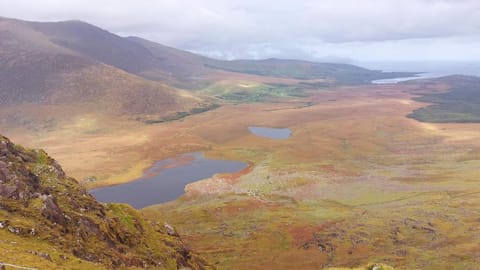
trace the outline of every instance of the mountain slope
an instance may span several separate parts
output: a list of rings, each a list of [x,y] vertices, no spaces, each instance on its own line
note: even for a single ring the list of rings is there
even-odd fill
[[[406,75],[402,73],[384,73],[344,64],[317,63],[304,61],[275,59],[223,61],[208,58],[135,37],[124,38],[90,24],[78,21],[52,22],[30,22],[0,17],[0,106],[0,125],[11,127],[25,126],[25,122],[32,123],[28,127],[37,130],[45,126],[56,127],[71,122],[73,118],[88,115],[93,119],[100,115],[120,117],[152,123],[174,120],[193,114],[216,108],[215,99],[224,102],[246,102],[271,100],[281,97],[303,95],[298,92],[305,88],[317,89],[335,85],[364,84],[376,79]],[[196,92],[183,90],[178,88],[201,90]]]
[[[142,267],[156,267],[162,269],[175,269],[183,267],[191,267],[188,269],[211,269],[208,265],[185,247],[179,237],[170,226],[147,221],[135,210],[129,206],[116,204],[100,204],[78,184],[76,180],[67,177],[58,163],[41,150],[28,150],[12,143],[6,138],[0,135],[0,239],[10,239],[31,244],[28,248],[14,247],[4,244],[0,248],[0,261],[4,262],[34,266],[53,265],[69,269],[75,261],[75,257],[87,262],[92,262],[107,268]],[[20,261],[15,260],[20,256],[25,257]],[[16,254],[11,254],[11,250],[16,250]]]
[[[303,80],[314,79],[329,79],[341,84],[350,84],[367,83],[372,80],[407,75],[412,73],[385,73],[378,71],[374,71],[347,64],[319,63],[295,60],[268,59],[264,60],[242,60],[228,61],[212,59],[166,46],[136,37],[121,37],[93,25],[79,21],[49,22],[29,22],[15,21],[44,36],[50,43],[62,48],[79,54],[92,60],[103,63],[146,78],[184,87],[199,88],[210,82],[213,76],[220,74],[224,76],[233,76],[237,73],[252,74],[260,76],[268,76],[299,79]]]
[[[441,93],[421,93],[420,97],[415,98],[415,100],[432,104],[415,110],[407,116],[422,122],[445,123],[480,123],[480,78],[476,77],[463,76],[459,75],[454,75],[432,80],[424,80],[424,84],[443,83],[448,85],[448,91]],[[402,84],[412,84],[412,82],[406,82]]]
[[[330,79],[342,84],[349,84],[368,83],[373,80],[384,78],[407,76],[413,73],[389,72],[383,72],[370,70],[356,66],[347,64],[329,63],[320,63],[289,59],[241,60],[226,61],[213,59],[169,47],[137,37],[129,37],[128,39],[145,47],[156,59],[156,69],[152,70],[145,70],[139,73],[139,75],[156,80],[160,79],[175,78],[185,80],[199,81],[203,78],[205,80],[213,73],[221,71],[225,77],[229,76],[228,72],[249,74],[261,76],[265,76],[285,78],[292,78],[301,80],[322,79]],[[168,70],[170,77],[163,77],[158,75],[159,70]]]
[[[411,75],[415,73],[397,72],[385,72],[370,70],[356,66],[347,64],[327,63],[320,63],[289,59],[241,60],[235,60],[229,61],[213,59],[201,56],[169,47],[137,37],[129,37],[128,39],[141,45],[148,49],[158,60],[155,64],[158,69],[140,72],[140,75],[153,79],[160,78],[155,76],[155,71],[160,70],[169,70],[172,76],[182,80],[194,80],[198,81],[207,77],[213,73],[222,72],[224,76],[230,76],[227,72],[249,74],[263,76],[298,79],[300,80],[323,79],[332,80],[340,84],[357,84],[370,83],[370,81],[377,79],[399,77]]]
[[[333,79],[336,83],[343,84],[352,84],[371,83],[369,82],[380,78],[399,77],[412,74],[410,73],[401,73],[383,72],[371,70],[348,64],[330,63],[319,63],[306,61],[286,59],[274,59],[256,60],[213,61],[207,64],[208,67],[235,72],[259,75],[262,76],[287,77],[303,80],[318,79]]]
[[[33,29],[46,35],[51,42],[60,46],[82,54],[103,63],[120,68],[131,73],[137,73],[154,67],[153,60],[153,55],[144,47],[127,39],[120,37],[98,27],[79,21],[65,21],[61,22],[28,22],[28,25]]]
[[[148,40],[137,37],[127,37],[128,40],[144,47],[155,57],[155,67],[149,70],[144,70],[138,74],[142,76],[154,80],[160,80],[175,81],[183,85],[192,85],[196,88],[203,86],[203,82],[208,81],[211,75],[218,72],[207,65],[218,60],[211,59],[195,54],[159,44]]]
[[[63,104],[85,107],[88,112],[96,111],[105,113],[122,114],[152,114],[165,115],[198,107],[204,105],[202,100],[187,93],[159,82],[151,81],[135,75],[110,65],[108,59],[125,59],[123,55],[121,58],[109,58],[105,53],[105,59],[97,59],[85,54],[81,48],[69,49],[65,44],[61,45],[56,44],[56,36],[67,36],[80,42],[76,44],[87,44],[92,42],[86,38],[93,34],[89,31],[82,31],[84,23],[72,22],[53,24],[38,24],[9,19],[0,18],[0,104],[7,105],[13,105],[27,103],[56,105]],[[130,53],[133,59],[140,59],[140,64],[144,61],[139,54],[135,54],[135,43],[132,47],[127,47],[118,53]],[[126,59],[131,67],[138,68],[131,59]],[[106,44],[106,51],[110,49],[111,43],[101,41]],[[92,55],[98,58],[102,55],[104,51],[99,51],[97,55]],[[71,30],[64,34],[56,33],[66,29]],[[111,64],[122,66],[122,62],[115,62]],[[106,35],[115,41],[115,35]],[[45,30],[49,36],[39,30]]]

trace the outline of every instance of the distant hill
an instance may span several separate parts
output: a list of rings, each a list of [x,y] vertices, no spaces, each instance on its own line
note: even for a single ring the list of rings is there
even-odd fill
[[[177,85],[194,85],[195,81],[201,87],[203,81],[208,81],[210,75],[223,71],[268,76],[302,79],[316,79],[328,78],[344,84],[365,83],[378,79],[402,76],[404,73],[386,73],[366,69],[351,65],[330,63],[319,63],[295,60],[270,59],[262,60],[244,60],[226,61],[212,59],[166,46],[137,37],[121,37],[93,25],[79,21],[49,22],[27,22],[3,18],[3,36],[6,37],[19,34],[20,29],[28,39],[23,41],[37,43],[41,40],[43,44],[55,50],[61,49],[65,52],[75,52],[79,56],[87,57],[91,60],[109,65],[146,78]],[[4,32],[10,30],[10,35]],[[6,21],[9,25],[5,27]]]
[[[211,80],[210,76],[218,72],[215,68],[210,67],[208,65],[219,61],[213,59],[159,44],[148,40],[137,37],[127,37],[128,40],[144,47],[153,55],[155,67],[141,71],[138,74],[146,78],[154,80],[166,80],[183,87],[194,88],[198,88],[203,86]]]
[[[260,82],[268,76],[270,81],[276,77],[300,80],[323,79],[330,84],[359,84],[368,83],[372,80],[406,75],[402,73],[383,73],[345,64],[318,63],[294,60],[269,59],[265,60],[244,60],[226,61],[212,59],[166,46],[136,37],[121,37],[93,25],[79,21],[49,22],[30,22],[0,17],[0,105],[35,104],[71,106],[79,111],[104,113],[130,116],[131,118],[154,122],[180,118],[186,115],[215,108],[214,102],[208,97],[180,89],[203,89],[221,80],[227,81],[232,78],[249,76]],[[229,88],[233,89],[239,88],[235,84]]]
[[[300,80],[323,79],[332,79],[341,84],[359,84],[368,83],[373,80],[387,78],[409,76],[414,73],[402,72],[384,72],[371,70],[348,64],[330,63],[320,63],[297,60],[272,59],[258,60],[236,60],[228,61],[212,59],[176,49],[143,39],[136,37],[129,37],[128,39],[141,45],[148,49],[156,58],[157,70],[145,70],[138,74],[151,79],[163,79],[167,77],[165,72],[159,72],[159,70],[168,70],[171,77],[186,81],[197,81],[211,73],[220,70],[230,72],[250,74],[264,76],[299,79]]]
[[[414,83],[422,83],[426,84],[437,83],[441,83],[449,85],[448,91],[443,93],[421,93],[420,97],[414,99],[418,101],[433,104],[415,110],[407,116],[422,122],[447,123],[480,123],[480,78],[471,76],[453,75],[445,77],[432,79],[418,80],[410,82],[405,82],[405,84]]]
[[[162,115],[191,109],[204,105],[202,100],[190,94],[160,82],[148,80],[129,72],[137,72],[143,69],[151,57],[141,57],[149,51],[131,42],[123,43],[124,39],[87,24],[79,22],[45,23],[36,23],[0,18],[0,104],[11,105],[27,103],[56,105],[67,104],[86,107],[90,111],[99,111],[117,114],[157,114]],[[92,50],[88,44],[96,44]]]
[[[290,77],[295,79],[306,80],[323,78],[335,80],[338,84],[358,84],[369,83],[373,80],[381,78],[400,77],[411,75],[413,73],[384,72],[371,70],[348,64],[332,63],[319,63],[299,60],[283,59],[278,59],[273,58],[262,60],[245,60],[223,61],[216,61],[206,64],[208,67],[230,71],[264,76],[285,77]]]

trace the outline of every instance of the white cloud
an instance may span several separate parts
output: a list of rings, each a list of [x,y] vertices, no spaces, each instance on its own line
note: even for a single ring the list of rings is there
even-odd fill
[[[45,21],[75,19],[87,21],[122,35],[137,35],[174,46],[226,58],[251,57],[297,57],[301,58],[335,56],[362,59],[447,59],[451,58],[463,60],[475,58],[480,61],[480,55],[474,50],[480,46],[480,1],[474,0],[293,0],[160,0],[156,1],[138,0],[86,0],[80,1],[58,0],[31,1],[23,0],[0,0],[0,15],[24,19]],[[447,55],[443,49],[449,49]]]

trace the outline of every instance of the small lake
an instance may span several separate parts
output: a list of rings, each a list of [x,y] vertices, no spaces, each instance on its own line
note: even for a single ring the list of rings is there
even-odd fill
[[[434,62],[424,61],[416,62],[373,62],[369,63],[367,62],[359,64],[364,67],[376,70],[381,70],[391,72],[402,72],[406,71],[413,72],[419,72],[415,77],[406,77],[376,80],[372,81],[373,84],[387,84],[392,83],[392,84],[415,79],[424,79],[435,78],[457,74],[471,76],[480,76],[480,63],[474,62],[432,61]]]
[[[143,177],[128,183],[90,190],[90,192],[98,201],[105,202],[116,202],[129,204],[136,208],[142,208],[146,206],[162,203],[176,199],[184,193],[185,186],[190,183],[200,180],[208,178],[218,173],[231,173],[239,171],[247,167],[247,163],[233,161],[206,159],[201,152],[195,153],[184,154],[176,157],[163,160],[157,162],[149,169],[145,172]]]
[[[429,73],[420,73],[416,76],[408,77],[402,77],[386,79],[374,80],[370,82],[373,84],[395,84],[401,82],[412,80],[421,79],[429,79],[436,78],[444,76],[448,76],[449,74]]]
[[[262,137],[281,140],[282,139],[288,139],[291,135],[292,131],[288,128],[279,128],[259,127],[255,127],[251,126],[253,127],[248,127],[249,131],[253,134],[257,136]]]

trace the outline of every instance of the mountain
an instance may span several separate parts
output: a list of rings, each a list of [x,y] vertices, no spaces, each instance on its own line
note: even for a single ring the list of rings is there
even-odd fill
[[[243,60],[227,61],[212,59],[166,46],[137,37],[121,37],[93,25],[79,21],[47,22],[28,22],[2,18],[2,47],[11,44],[23,43],[21,52],[15,44],[18,54],[25,53],[25,47],[44,48],[44,53],[47,49],[59,58],[59,51],[62,59],[50,60],[62,63],[67,62],[64,66],[56,66],[57,70],[67,67],[77,69],[93,63],[102,63],[142,77],[182,87],[197,88],[202,87],[212,81],[216,75],[233,76],[237,73],[289,78],[304,80],[313,79],[328,79],[344,84],[367,83],[375,79],[403,76],[405,73],[385,73],[378,71],[374,71],[347,64],[322,63],[294,60],[268,59],[264,60]],[[39,73],[39,78],[45,73]]]
[[[88,115],[92,120],[101,115],[126,118],[151,123],[155,123],[179,119],[189,115],[206,111],[218,107],[218,102],[257,102],[284,96],[298,96],[303,88],[315,89],[335,85],[365,84],[372,80],[406,75],[402,73],[385,73],[345,64],[319,63],[295,60],[268,59],[264,60],[242,60],[228,61],[212,59],[136,37],[121,37],[93,25],[79,21],[47,22],[31,22],[0,17],[0,124],[4,127],[27,127],[38,131],[48,127],[61,129],[73,119]],[[283,84],[274,84],[281,78]],[[203,91],[188,91],[183,89],[196,90]]]
[[[251,74],[263,76],[284,77],[292,78],[301,80],[322,79],[333,79],[336,83],[343,84],[367,84],[371,81],[381,78],[400,77],[407,75],[411,75],[411,73],[402,73],[384,72],[371,70],[348,64],[332,63],[319,63],[299,60],[283,59],[278,59],[273,58],[262,60],[245,60],[223,61],[216,61],[206,64],[208,67],[235,72]]]
[[[128,40],[144,47],[155,57],[155,68],[148,70],[144,70],[138,74],[142,76],[154,80],[165,80],[170,81],[183,87],[198,89],[214,80],[210,77],[217,74],[223,76],[229,75],[210,66],[214,63],[223,61],[216,60],[185,51],[180,50],[137,37],[127,37]],[[235,74],[229,74],[232,76]]]
[[[95,262],[97,268],[106,268],[115,269],[129,267],[168,269],[212,269],[208,264],[188,249],[170,225],[146,220],[135,210],[128,205],[114,204],[99,204],[76,180],[66,176],[60,165],[42,150],[29,150],[14,144],[6,138],[0,135],[0,240],[5,241],[0,248],[3,262],[47,269],[59,268],[70,269],[91,269]]]
[[[117,40],[125,40],[81,22],[44,23],[33,23],[10,19],[0,18],[0,105],[15,105],[27,103],[53,105],[79,106],[90,112],[99,111],[114,114],[153,114],[164,115],[203,106],[205,101],[186,92],[156,81],[147,80],[130,72],[141,70],[141,64],[148,64],[148,58],[141,58],[142,53],[136,53],[137,49],[143,52],[147,50],[133,43],[131,47],[125,46],[120,42],[113,46]],[[78,44],[96,44],[105,49],[93,52],[88,50],[88,45],[83,47]],[[77,42],[78,48],[72,43],[62,42],[68,38]],[[114,57],[115,53],[122,54],[122,57]],[[110,50],[112,54],[105,53]],[[113,51],[118,46],[119,50]]]
[[[323,79],[332,79],[341,84],[349,84],[368,83],[373,80],[384,78],[407,76],[412,75],[412,73],[395,72],[385,72],[370,70],[356,66],[347,64],[331,63],[319,63],[299,60],[285,59],[243,60],[236,60],[228,61],[212,59],[169,47],[137,37],[129,37],[128,39],[147,48],[152,55],[157,59],[157,70],[166,70],[170,71],[171,76],[183,81],[196,80],[207,79],[209,74],[221,71],[223,76],[229,76],[225,72],[241,73],[254,75],[296,79],[300,80]],[[165,79],[161,76],[156,76],[153,70],[149,71],[145,70],[138,74],[151,79]]]

